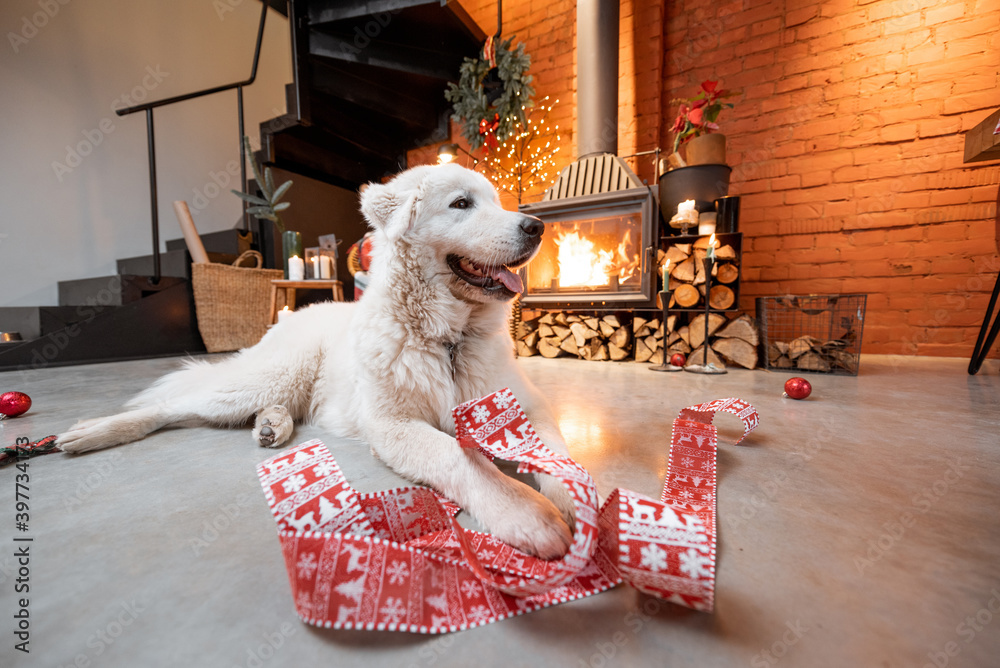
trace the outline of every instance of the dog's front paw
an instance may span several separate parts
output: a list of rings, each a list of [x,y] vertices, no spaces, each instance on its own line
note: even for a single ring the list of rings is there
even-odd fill
[[[255,421],[255,425],[252,434],[254,442],[263,447],[275,448],[280,446],[290,438],[293,430],[293,421],[287,409],[279,404],[258,411]]]
[[[540,492],[554,504],[561,514],[562,518],[571,529],[575,531],[575,507],[572,496],[567,488],[557,479],[545,474],[538,474],[536,479],[539,485]]]
[[[527,486],[519,483],[518,498],[491,522],[487,522],[487,527],[495,537],[523,551],[545,559],[556,559],[565,555],[572,543],[572,534],[568,525],[563,519],[563,514],[551,501]]]
[[[78,421],[67,431],[57,436],[56,444],[59,449],[65,452],[74,454],[96,450],[127,442],[134,436],[138,438],[116,421],[115,416]]]

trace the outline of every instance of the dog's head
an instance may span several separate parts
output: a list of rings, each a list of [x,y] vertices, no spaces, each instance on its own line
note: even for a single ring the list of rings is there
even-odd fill
[[[480,174],[457,165],[449,165],[417,167],[402,173],[386,184],[370,184],[361,195],[361,211],[376,232],[374,246],[377,262],[372,271],[385,267],[391,256],[406,253],[417,256],[426,281],[445,281],[455,297],[476,302],[506,301],[523,291],[522,281],[516,272],[537,253],[545,226],[534,217],[504,210],[492,184]]]

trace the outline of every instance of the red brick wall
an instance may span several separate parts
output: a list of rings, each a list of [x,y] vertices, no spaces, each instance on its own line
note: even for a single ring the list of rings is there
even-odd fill
[[[575,159],[576,85],[575,74],[576,2],[572,0],[506,0],[503,9],[503,34],[505,38],[515,36],[515,44],[523,42],[532,60],[531,70],[537,101],[549,95],[551,103],[557,101],[550,115],[551,122],[560,128],[560,164],[565,165]],[[626,155],[655,148],[661,132],[662,65],[662,31],[664,26],[662,0],[646,1],[622,0],[620,5],[619,116],[619,154]],[[460,0],[460,4],[487,34],[496,30],[496,2],[492,0]],[[436,161],[438,144],[409,153],[410,165],[427,164]],[[652,182],[654,173],[652,157],[629,159],[630,164],[640,176]],[[451,139],[467,148],[454,124]],[[529,200],[542,196],[540,188]]]
[[[745,262],[742,307],[750,309],[758,295],[863,292],[869,294],[863,351],[873,353],[969,356],[998,270],[994,220],[1000,169],[995,162],[963,164],[964,133],[999,107],[1000,0],[846,0],[818,2],[674,0],[666,5],[663,103],[692,94],[703,79],[721,78],[726,88],[743,89],[736,108],[719,119],[729,143],[728,163],[734,168],[730,193],[742,195]],[[660,142],[670,141],[667,122]]]
[[[725,87],[742,90],[735,107],[720,118],[733,170],[731,193],[742,195],[745,262],[741,305],[751,313],[756,295],[866,292],[869,296],[863,351],[871,353],[969,356],[999,267],[993,222],[1000,172],[996,162],[962,164],[964,133],[1000,106],[1000,0],[783,0],[622,0],[621,7],[619,153],[624,154],[673,145],[669,129],[676,111],[669,100],[693,95],[703,79],[721,79]],[[575,158],[575,1],[507,0],[504,4],[504,34],[524,42],[533,59],[536,94],[561,100],[552,114],[562,131],[562,160]],[[460,0],[486,33],[496,30],[496,4],[488,0]],[[437,145],[410,153],[411,165],[434,161]],[[631,159],[634,168],[651,182],[653,174],[650,159]]]

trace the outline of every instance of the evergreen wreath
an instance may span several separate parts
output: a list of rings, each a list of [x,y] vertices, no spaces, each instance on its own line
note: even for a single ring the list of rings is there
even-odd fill
[[[525,124],[524,108],[532,105],[532,97],[535,91],[531,84],[533,77],[527,73],[531,61],[529,55],[525,54],[523,42],[511,51],[512,37],[498,43],[488,40],[484,51],[476,58],[465,58],[461,66],[459,84],[449,83],[445,96],[448,101],[453,103],[452,119],[460,125],[462,134],[473,151],[484,145],[494,149],[513,133],[517,123]],[[489,53],[495,45],[495,54]]]

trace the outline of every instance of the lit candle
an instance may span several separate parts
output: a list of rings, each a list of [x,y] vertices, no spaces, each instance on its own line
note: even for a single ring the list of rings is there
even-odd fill
[[[289,280],[298,281],[304,280],[305,265],[303,259],[293,254],[288,260]]]
[[[716,212],[708,212],[700,214],[699,219],[698,233],[702,236],[712,234],[714,234],[716,229]]]
[[[288,306],[286,306],[278,312],[277,317],[277,322],[280,323],[290,315],[292,311],[289,310]]]
[[[312,279],[318,279],[322,278],[320,270],[319,255],[315,255],[310,258],[311,269],[312,273]]]
[[[320,261],[320,278],[325,279],[331,279],[331,274],[332,260],[329,256],[323,255],[319,257]]]
[[[715,239],[715,235],[716,234],[712,233],[709,242],[707,250],[707,258],[714,261],[715,257],[715,253],[714,248],[716,243]]]
[[[669,283],[669,270],[670,260],[669,258],[665,260],[662,269],[662,279],[663,291],[667,291]]]
[[[687,212],[694,211],[696,204],[695,200],[686,200],[678,203],[677,213]]]

